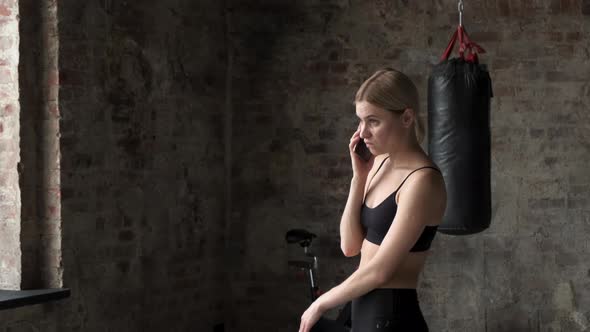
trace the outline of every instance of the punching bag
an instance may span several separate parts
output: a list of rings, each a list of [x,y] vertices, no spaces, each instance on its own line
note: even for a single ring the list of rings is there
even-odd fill
[[[439,63],[432,68],[428,83],[428,145],[429,155],[441,170],[446,184],[447,196],[447,205],[443,220],[438,230],[444,234],[463,235],[478,233],[489,227],[491,222],[490,144],[490,103],[492,95],[491,79],[485,65],[479,63],[477,54],[485,52],[480,46],[470,40],[463,26],[459,25]],[[448,59],[457,39],[459,40],[459,57]]]

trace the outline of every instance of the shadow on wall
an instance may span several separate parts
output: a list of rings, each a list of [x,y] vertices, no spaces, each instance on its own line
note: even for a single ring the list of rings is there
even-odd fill
[[[21,289],[44,288],[57,288],[62,286],[61,269],[61,216],[58,130],[59,126],[57,62],[58,39],[57,34],[57,3],[53,1],[42,1],[20,0],[19,5],[19,16],[24,18],[19,21],[19,78],[21,110],[19,114],[20,118],[20,144],[19,183],[21,194],[21,230],[20,237],[22,253],[22,276]]]

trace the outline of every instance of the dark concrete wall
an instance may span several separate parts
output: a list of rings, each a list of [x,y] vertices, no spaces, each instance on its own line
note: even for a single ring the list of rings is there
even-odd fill
[[[213,326],[224,321],[224,279],[222,262],[225,244],[224,118],[226,75],[225,16],[220,1],[59,1],[59,53],[60,87],[59,93],[61,166],[63,285],[72,289],[72,297],[57,303],[0,312],[0,329],[14,331],[213,331]],[[35,80],[23,80],[22,89],[35,89]],[[20,16],[24,26],[32,26],[27,16]]]
[[[208,330],[221,319],[222,293],[219,260],[223,257],[224,193],[223,107],[226,75],[224,17],[219,1],[97,1],[60,3],[60,47],[62,130],[62,179],[63,219],[72,221],[64,224],[64,252],[66,268],[64,283],[74,289],[73,301],[80,301],[89,324],[97,329],[103,324],[112,330],[191,330],[196,323]]]

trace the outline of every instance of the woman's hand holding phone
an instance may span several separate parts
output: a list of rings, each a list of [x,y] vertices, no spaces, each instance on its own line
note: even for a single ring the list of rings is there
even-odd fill
[[[360,131],[358,128],[353,135],[350,140],[349,148],[351,157],[354,176],[364,179],[366,178],[373,165],[374,159],[375,157],[370,152],[362,140],[360,136]]]

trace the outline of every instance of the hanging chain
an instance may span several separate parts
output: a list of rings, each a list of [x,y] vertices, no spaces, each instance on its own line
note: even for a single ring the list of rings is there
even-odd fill
[[[463,0],[459,0],[458,4],[459,20],[459,25],[462,26],[463,8]]]

